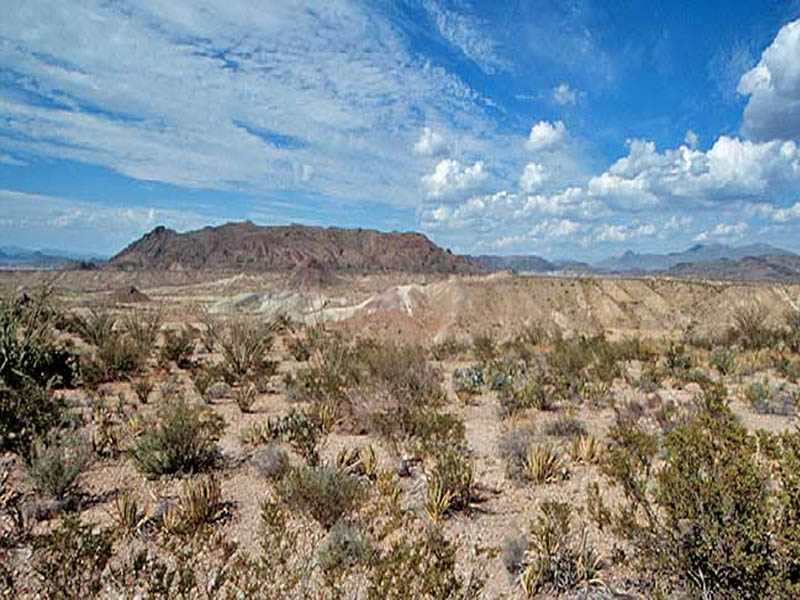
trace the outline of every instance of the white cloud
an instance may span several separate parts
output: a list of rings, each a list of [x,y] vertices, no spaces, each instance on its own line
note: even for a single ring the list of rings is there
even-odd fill
[[[536,163],[528,163],[525,167],[519,182],[522,189],[527,192],[533,192],[539,189],[544,183],[548,181],[548,173],[543,165]]]
[[[662,228],[663,232],[676,232],[684,230],[692,224],[693,218],[688,215],[673,215],[670,219],[665,222]]]
[[[551,150],[563,144],[566,138],[567,131],[563,122],[559,120],[554,122],[542,121],[538,122],[532,126],[528,139],[526,143],[526,147],[529,151],[536,152]]]
[[[14,166],[25,166],[28,164],[8,154],[0,153],[0,164],[4,164]]]
[[[656,233],[656,227],[652,224],[605,224],[596,228],[594,232],[594,240],[602,242],[625,242],[635,238],[650,237]]]
[[[454,159],[443,159],[436,166],[433,172],[423,176],[421,180],[427,196],[432,199],[447,196],[457,191],[463,191],[473,189],[488,179],[488,175],[484,168],[482,161],[477,161],[471,166],[467,166]]]
[[[749,229],[749,224],[745,221],[741,221],[734,223],[718,223],[714,228],[702,232],[694,237],[694,241],[705,241],[711,239],[736,239],[741,238],[744,233]]]
[[[416,143],[414,145],[413,150],[414,154],[425,156],[441,156],[447,153],[447,145],[442,135],[434,131],[428,127],[425,127]]]
[[[412,52],[402,30],[363,2],[320,3],[309,0],[271,4],[268,10],[254,10],[250,0],[128,3],[87,0],[76,5],[38,0],[7,0],[0,23],[0,67],[18,73],[12,86],[0,84],[0,120],[6,127],[2,150],[13,155],[68,159],[109,168],[129,177],[191,187],[262,193],[290,191],[350,200],[370,200],[408,206],[419,200],[413,193],[421,168],[408,151],[424,123],[441,123],[439,134],[468,122],[474,138],[494,132],[495,123],[484,112],[489,102],[452,73]],[[41,99],[33,104],[27,100],[32,94]]]
[[[686,132],[684,139],[685,144],[691,149],[696,149],[699,142],[699,138],[698,134],[691,129]]]
[[[553,89],[552,95],[553,101],[560,105],[575,105],[577,101],[577,94],[574,90],[570,89],[569,85],[565,83],[561,83]]]
[[[800,19],[783,26],[770,46],[764,51],[758,64],[742,76],[737,89],[738,93],[749,96],[749,100],[744,112],[742,127],[742,134],[757,140],[792,139],[800,138]]]
[[[444,7],[442,1],[426,0],[422,4],[443,38],[481,68],[486,74],[492,74],[499,70],[509,69],[509,64],[497,55],[492,39],[486,34],[481,22],[473,16],[463,11],[463,6],[459,7],[461,11]]]

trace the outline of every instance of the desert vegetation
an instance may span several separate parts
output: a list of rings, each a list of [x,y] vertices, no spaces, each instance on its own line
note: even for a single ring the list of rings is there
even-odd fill
[[[177,311],[154,301],[141,306],[70,303],[45,290],[6,293],[0,308],[0,598],[500,598],[590,597],[793,598],[800,592],[800,479],[800,435],[794,427],[798,398],[800,311],[774,315],[758,304],[741,306],[723,326],[644,336],[566,330],[547,324],[529,324],[510,331],[484,330],[460,339],[401,341],[385,335],[352,335],[343,327],[231,312]]]

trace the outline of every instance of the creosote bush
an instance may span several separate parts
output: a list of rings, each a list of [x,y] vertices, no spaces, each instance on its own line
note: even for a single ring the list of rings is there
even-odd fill
[[[59,435],[52,435],[34,445],[34,451],[28,469],[31,478],[39,489],[57,499],[63,499],[75,483],[76,478],[88,467],[91,457],[90,445],[87,440],[76,434],[63,433]]]
[[[149,477],[178,473],[193,473],[203,470],[212,464],[217,454],[217,447],[216,443],[225,427],[223,419],[211,411],[202,407],[191,405],[181,398],[175,398],[161,403],[154,418],[150,418],[143,428],[143,432],[129,452],[138,469]]]
[[[293,469],[279,482],[276,489],[283,502],[293,510],[310,516],[328,531],[342,518],[346,518],[358,508],[365,501],[367,494],[366,484],[359,478],[332,467],[322,466],[318,467],[304,467]]]

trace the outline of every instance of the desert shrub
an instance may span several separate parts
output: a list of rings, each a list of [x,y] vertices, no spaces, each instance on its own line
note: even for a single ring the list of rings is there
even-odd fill
[[[224,429],[225,424],[221,417],[206,409],[188,404],[185,400],[178,398],[159,405],[155,418],[151,417],[143,428],[143,434],[136,441],[130,453],[138,469],[149,477],[178,473],[193,473],[202,470],[212,464],[217,454],[216,442]]]
[[[460,452],[452,449],[446,449],[439,452],[428,477],[426,494],[425,511],[434,522],[439,522],[447,513],[462,511],[469,511],[472,507],[476,498],[474,475],[474,463]]]
[[[530,545],[526,554],[526,564],[520,579],[523,591],[528,598],[545,590],[561,595],[581,585],[591,585],[600,584],[598,576],[601,566],[600,557],[588,542],[585,530],[579,535],[577,545],[573,538],[571,508],[567,503],[549,501],[542,503],[541,514],[530,526]]]
[[[506,467],[506,476],[513,481],[523,481],[525,478],[525,471],[528,458],[528,454],[535,441],[535,428],[531,425],[516,427],[510,430],[501,437],[498,442],[498,447],[501,458],[504,460]]]
[[[460,369],[455,369],[452,376],[453,388],[458,396],[465,399],[471,396],[481,394],[485,382],[483,368],[479,365],[475,365],[471,367]]]
[[[555,420],[548,422],[544,429],[545,434],[550,436],[557,437],[573,438],[578,437],[584,437],[588,434],[586,424],[575,417],[565,416],[561,416]]]
[[[530,408],[546,411],[554,410],[556,406],[554,397],[544,384],[541,378],[533,376],[528,376],[514,381],[512,385],[503,388],[498,395],[498,414],[503,420]]]
[[[289,471],[291,467],[289,456],[285,449],[275,442],[270,442],[263,448],[257,451],[254,455],[252,461],[256,469],[262,476],[275,481],[282,479]]]
[[[730,348],[723,346],[715,346],[711,352],[709,360],[711,365],[722,375],[727,375],[732,373],[735,366],[735,358],[733,353]]]
[[[109,307],[105,305],[98,305],[90,308],[86,314],[73,314],[66,322],[68,329],[87,343],[97,347],[101,346],[114,336],[114,328],[116,324],[116,318],[112,313]]]
[[[164,342],[160,350],[159,355],[160,363],[166,365],[173,361],[178,368],[188,368],[191,363],[191,359],[194,353],[196,335],[196,331],[190,327],[180,329],[180,333],[170,330],[166,331],[164,337]]]
[[[159,305],[156,309],[144,311],[138,310],[127,313],[122,319],[122,328],[138,347],[149,348],[154,346],[163,323],[163,307]]]
[[[781,357],[781,359],[777,362],[776,367],[779,373],[791,382],[796,383],[800,378],[800,359],[794,358]]]
[[[13,451],[25,456],[29,455],[34,440],[42,437],[61,422],[65,414],[65,404],[62,398],[32,382],[29,382],[16,389],[5,387],[0,382],[0,449],[4,451]]]
[[[97,531],[94,525],[82,524],[78,516],[65,516],[51,532],[35,537],[33,545],[33,569],[39,577],[40,588],[39,592],[44,598],[77,600],[99,597],[104,585],[103,576],[105,568],[112,556],[112,550],[115,536],[112,530],[104,528]]]
[[[226,368],[236,378],[241,380],[250,374],[259,370],[265,360],[265,354],[271,349],[277,327],[275,322],[264,322],[238,317],[230,317],[224,324],[217,340]]]
[[[473,600],[480,597],[485,583],[485,579],[480,568],[476,569],[473,562],[473,571],[466,575],[459,575],[456,568],[455,549],[442,535],[437,529],[429,529],[421,536],[412,537],[408,536],[393,544],[390,549],[375,558],[369,573],[369,580],[366,595],[367,600],[404,600],[410,598],[435,598],[439,600]]]
[[[793,597],[800,591],[800,547],[795,531],[800,515],[797,471],[800,446],[800,435],[793,433],[775,437],[763,432],[752,436],[729,409],[723,387],[707,388],[697,402],[697,409],[691,419],[668,434],[663,440],[663,465],[653,470],[658,443],[638,427],[615,427],[611,433],[613,444],[607,461],[602,468],[608,479],[623,490],[626,500],[616,511],[597,506],[589,512],[606,515],[617,533],[632,544],[642,575],[669,583],[674,590],[684,590],[694,597],[750,598],[761,597]]]
[[[693,366],[692,358],[687,352],[684,344],[670,341],[664,353],[665,368],[670,375],[679,379],[683,379],[689,372]]]
[[[332,527],[329,532],[326,540],[317,552],[317,561],[320,567],[325,573],[338,572],[359,565],[367,563],[370,559],[374,551],[368,537],[353,525],[342,520],[338,520]]]
[[[131,490],[125,490],[118,494],[114,501],[114,508],[113,515],[118,526],[124,533],[129,534],[137,532],[146,519],[140,508],[138,497]]]
[[[320,467],[304,467],[291,470],[278,484],[276,489],[283,502],[293,510],[310,516],[324,528],[329,531],[337,521],[348,516],[360,507],[366,498],[367,490],[360,479],[332,467],[322,466]]]
[[[800,352],[800,309],[793,309],[784,314],[784,320],[787,330],[786,337],[787,346],[794,352]]]
[[[791,390],[786,389],[781,385],[770,386],[769,382],[765,380],[764,382],[752,382],[746,386],[744,393],[746,398],[754,410],[760,414],[768,414],[788,416],[794,414],[797,400]]]
[[[458,341],[454,336],[450,335],[440,341],[432,344],[430,348],[431,355],[434,360],[441,361],[452,359],[465,353],[469,348],[468,344]]]
[[[81,376],[85,386],[95,389],[100,383],[118,380],[137,375],[143,370],[149,349],[140,347],[129,336],[115,334],[104,339],[90,356],[81,358],[80,365]]]
[[[473,352],[477,360],[485,364],[492,362],[497,357],[498,345],[495,336],[490,332],[484,332],[473,337]]]
[[[315,419],[312,413],[306,413],[293,410],[288,414],[276,419],[268,419],[267,428],[271,439],[278,440],[288,443],[305,459],[308,465],[315,466],[319,464],[319,454],[320,446],[324,432],[321,424],[318,419]]]
[[[762,305],[756,303],[748,305],[743,305],[737,308],[733,314],[734,325],[732,335],[744,349],[758,349],[770,346],[776,340],[776,333],[767,326],[767,321],[769,314],[768,309]]]
[[[43,288],[32,298],[24,294],[0,298],[0,387],[6,386],[13,389],[20,389],[34,384],[46,388],[72,387],[77,367],[77,358],[70,348],[58,342],[56,326],[62,321],[62,315],[50,299],[50,292]]]
[[[83,437],[64,433],[60,435],[52,435],[47,438],[36,443],[28,467],[28,473],[38,489],[58,499],[63,499],[74,484],[77,478],[87,467],[91,459],[90,446]]]
[[[149,379],[142,379],[134,382],[131,386],[137,398],[141,404],[147,404],[150,395],[154,388],[154,383]]]
[[[250,413],[257,397],[257,391],[255,385],[251,384],[247,384],[245,385],[241,385],[233,389],[233,397],[235,402],[242,413]]]

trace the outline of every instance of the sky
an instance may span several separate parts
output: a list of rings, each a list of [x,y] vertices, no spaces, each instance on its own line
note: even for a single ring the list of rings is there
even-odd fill
[[[181,231],[246,219],[262,225],[302,224],[423,232],[441,246],[469,254],[535,254],[552,259],[598,260],[630,249],[639,252],[679,251],[698,243],[770,243],[800,253],[800,2],[784,0],[722,2],[561,0],[556,2],[440,0],[337,1],[181,0],[3,0],[0,27],[0,244],[111,255],[159,224]]]

